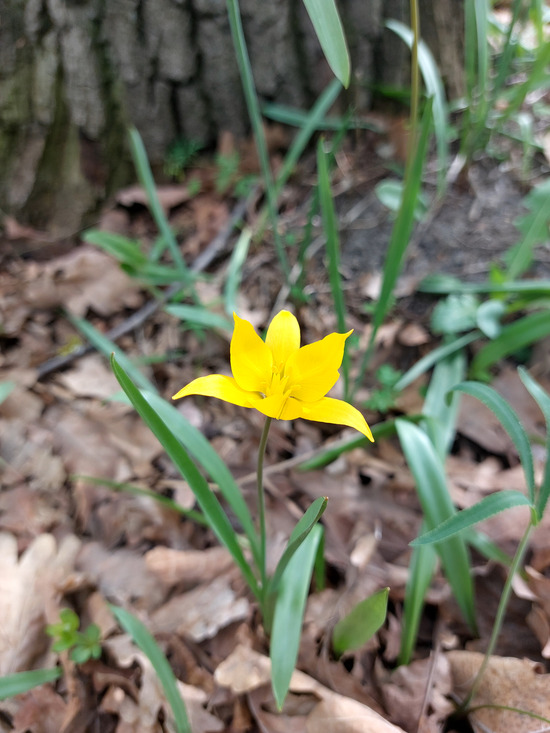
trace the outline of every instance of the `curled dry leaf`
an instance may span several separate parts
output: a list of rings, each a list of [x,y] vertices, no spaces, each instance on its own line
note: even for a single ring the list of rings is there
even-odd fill
[[[532,733],[546,729],[539,718],[550,719],[550,674],[539,674],[540,665],[530,660],[511,657],[502,657],[492,656],[471,705],[473,709],[468,718],[476,733],[490,732],[495,733]],[[470,689],[483,660],[483,655],[477,652],[461,651],[454,651],[446,654],[450,663],[454,693],[459,700],[464,700]],[[515,710],[526,711],[521,713]],[[516,708],[512,710],[504,708]]]
[[[308,733],[365,733],[402,733],[402,729],[390,723],[369,707],[351,698],[334,693],[311,677],[299,671],[295,671],[292,676],[289,691],[303,695],[313,694],[320,700],[306,716],[302,714],[303,722],[302,730]],[[271,678],[271,663],[269,658],[241,644],[236,647],[233,653],[218,666],[214,674],[214,679],[219,685],[230,688],[235,695],[251,692],[263,685],[269,685]]]
[[[51,534],[43,534],[37,537],[19,559],[17,549],[17,541],[10,533],[0,533],[0,618],[2,622],[2,632],[0,636],[0,677],[24,670],[45,650],[47,640],[44,634],[44,625],[55,620],[48,617],[48,613],[55,614],[57,610],[57,597],[67,585],[74,568],[74,562],[81,543],[76,537],[69,535],[58,545]]]
[[[181,551],[161,546],[157,546],[145,555],[146,567],[168,586],[180,584],[187,588],[193,587],[200,583],[206,583],[228,570],[234,564],[229,552],[223,547],[218,546],[198,551],[193,550]]]
[[[230,579],[224,576],[216,579],[191,591],[174,597],[154,613],[151,618],[151,627],[154,633],[175,633],[179,635],[189,637],[198,642],[214,637],[219,630],[234,622],[243,620],[248,616],[250,603],[247,599],[237,597],[230,584]]]

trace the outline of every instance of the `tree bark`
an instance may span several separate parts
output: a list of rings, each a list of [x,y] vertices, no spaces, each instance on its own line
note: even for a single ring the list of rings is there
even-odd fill
[[[140,131],[152,163],[161,163],[170,144],[181,138],[211,144],[222,129],[240,136],[247,134],[249,128],[224,0],[0,0],[0,207],[33,226],[46,228],[58,235],[75,231],[99,202],[133,176],[126,143],[126,127],[132,123]],[[241,0],[241,12],[258,93],[263,100],[307,108],[332,78],[301,0]],[[341,0],[340,7],[352,57],[354,76],[353,92],[356,109],[363,110],[370,106],[372,82],[408,86],[409,53],[402,41],[383,27],[389,16],[408,23],[408,0]],[[453,95],[460,91],[461,23],[455,0],[421,0],[421,20],[424,36],[441,64]]]

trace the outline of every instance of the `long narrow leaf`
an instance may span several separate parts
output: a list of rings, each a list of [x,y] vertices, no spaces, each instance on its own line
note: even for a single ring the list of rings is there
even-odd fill
[[[538,519],[542,519],[550,494],[550,397],[537,381],[533,379],[525,369],[519,368],[519,375],[524,385],[538,405],[544,416],[546,425],[546,461],[543,479],[536,500]]]
[[[62,676],[63,672],[62,668],[58,667],[50,669],[40,669],[16,673],[2,677],[0,677],[0,700],[4,700],[27,691],[43,684],[57,680]]]
[[[227,466],[202,433],[194,428],[177,409],[174,405],[167,402],[160,397],[146,392],[143,397],[165,424],[169,426],[172,433],[197,462],[201,465],[216,485],[236,516],[250,543],[255,562],[259,563],[259,541],[250,512],[240,490]]]
[[[437,64],[431,52],[425,42],[421,40],[418,45],[418,61],[426,89],[427,97],[433,97],[433,106],[432,110],[438,158],[438,188],[441,195],[445,184],[445,176],[447,172],[449,116],[444,88]],[[392,19],[386,21],[386,27],[393,31],[412,49],[414,36],[412,30],[399,21]]]
[[[170,304],[165,307],[166,312],[179,319],[183,322],[207,328],[216,328],[225,331],[232,331],[234,324],[229,320],[223,316],[212,312],[205,307],[194,306],[185,304]]]
[[[252,231],[249,227],[245,227],[242,231],[234,247],[229,263],[224,291],[225,310],[227,314],[232,317],[233,313],[237,310],[237,296],[241,281],[243,267],[246,261],[252,236]],[[232,322],[230,328],[234,328]]]
[[[172,711],[178,733],[192,733],[185,705],[178,688],[177,681],[168,661],[155,640],[143,623],[129,612],[121,607],[110,605],[110,609],[120,625],[132,638],[136,644],[147,657],[151,663],[158,677]]]
[[[550,334],[550,320],[547,309],[524,316],[524,317],[503,328],[499,336],[482,348],[476,355],[472,362],[471,369],[474,375],[483,375],[488,368],[500,359],[514,353],[527,346],[532,344]]]
[[[334,0],[304,0],[304,4],[308,13],[328,63],[336,77],[347,89],[350,79],[350,63],[348,51],[342,26],[336,5]]]
[[[401,445],[414,478],[427,529],[433,529],[454,514],[455,510],[448,491],[443,464],[433,445],[423,430],[409,422],[400,419],[395,422]],[[465,542],[458,534],[442,542],[436,548],[455,597],[468,623],[472,629],[476,628],[473,586],[470,574],[469,560]]]
[[[84,336],[105,358],[109,359],[112,354],[115,353],[118,361],[134,382],[138,384],[140,388],[155,393],[156,388],[141,372],[118,346],[100,332],[90,323],[84,319],[67,312],[67,318]]]
[[[406,587],[403,611],[402,633],[398,663],[403,666],[410,663],[417,638],[425,597],[436,569],[437,555],[434,548],[429,545],[413,548]]]
[[[192,283],[193,277],[185,264],[175,237],[169,225],[168,220],[160,202],[151,170],[143,142],[136,128],[132,127],[129,131],[131,150],[139,180],[146,191],[150,209],[156,224],[169,250],[175,266],[183,283],[188,284]]]
[[[444,344],[431,351],[412,366],[398,381],[395,386],[396,390],[400,391],[411,384],[420,376],[427,371],[439,361],[455,353],[471,343],[481,336],[481,332],[475,331],[464,335],[449,343]]]
[[[289,687],[290,681],[297,659],[306,600],[308,592],[317,549],[322,533],[322,529],[318,524],[312,530],[290,560],[283,575],[275,608],[270,648],[270,654],[272,665],[272,686],[277,706],[281,709]]]
[[[275,572],[269,582],[267,591],[267,595],[276,594],[285,570],[288,564],[300,546],[305,540],[324,512],[326,508],[328,501],[327,497],[318,497],[309,507],[294,528],[291,534],[286,547],[277,565]]]
[[[112,355],[111,363],[115,376],[136,410],[160,442],[170,458],[182,475],[188,482],[194,493],[200,506],[212,529],[222,544],[226,546],[237,564],[255,596],[259,597],[258,585],[254,574],[244,556],[236,535],[226,514],[205,480],[187,454],[181,443],[178,439],[132,382]]]
[[[534,493],[534,473],[532,452],[527,435],[516,413],[504,399],[492,388],[482,383],[468,381],[457,385],[452,389],[471,395],[486,405],[496,416],[511,439],[518,453],[525,476],[529,499],[533,504],[535,500]]]
[[[317,161],[319,184],[320,202],[323,224],[326,240],[326,245],[328,260],[329,277],[339,332],[346,332],[346,309],[343,295],[342,282],[340,271],[340,243],[335,210],[330,187],[330,177],[327,156],[324,150],[322,137],[317,145]]]
[[[460,350],[438,362],[434,370],[427,392],[422,412],[429,420],[425,421],[424,428],[440,456],[444,460],[454,440],[456,421],[459,405],[459,396],[455,394],[450,401],[445,399],[448,392],[465,377],[466,360],[464,353]]]
[[[413,546],[431,544],[440,542],[490,517],[507,509],[523,505],[533,507],[528,498],[520,492],[511,490],[496,492],[485,497],[473,506],[466,508],[450,517],[437,527],[421,535],[410,543]]]
[[[184,516],[201,525],[209,526],[208,522],[201,513],[191,509],[187,509],[168,497],[149,489],[122,482],[115,481],[104,478],[100,478],[84,475],[72,475],[72,479],[80,479],[90,484],[106,486],[116,491],[123,492],[138,496],[149,498],[171,510]]]

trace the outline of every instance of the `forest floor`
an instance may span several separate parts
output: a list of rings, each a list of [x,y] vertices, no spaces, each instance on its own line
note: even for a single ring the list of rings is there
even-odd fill
[[[120,390],[106,359],[93,351],[77,358],[72,352],[82,341],[66,314],[87,318],[102,333],[124,323],[154,298],[110,257],[90,244],[55,242],[10,220],[5,227],[0,275],[0,387],[11,380],[14,388],[0,406],[0,676],[62,663],[63,679],[0,702],[0,730],[40,733],[102,731],[149,733],[174,730],[167,704],[148,659],[119,628],[107,603],[123,606],[141,619],[158,640],[178,678],[195,733],[408,731],[440,731],[476,667],[488,640],[505,577],[504,567],[473,554],[479,636],[470,633],[440,573],[429,590],[413,663],[396,669],[411,541],[420,532],[421,512],[413,481],[396,438],[386,438],[344,454],[325,468],[303,472],[298,462],[350,432],[306,421],[274,422],[267,448],[268,557],[276,559],[297,519],[318,495],[330,497],[322,522],[325,530],[326,586],[309,594],[297,671],[282,714],[276,710],[269,683],[268,647],[255,605],[229,555],[209,531],[146,496],[117,491],[83,477],[119,482],[154,490],[191,509],[195,498],[133,408],[109,399]],[[395,309],[378,333],[376,353],[355,403],[360,408],[376,386],[373,373],[383,363],[404,371],[438,344],[428,325],[435,298],[417,293],[419,279],[439,271],[470,280],[483,277],[518,238],[514,223],[526,189],[505,165],[482,159],[449,188],[441,204],[417,227],[397,289]],[[550,681],[546,674],[550,623],[550,534],[547,520],[532,536],[525,577],[517,580],[504,629],[477,702],[531,710],[550,718]],[[369,338],[369,318],[363,306],[377,297],[392,217],[374,195],[374,184],[388,175],[385,163],[365,141],[339,157],[335,199],[341,222],[342,268],[349,325],[363,346]],[[117,340],[121,351],[141,359],[148,376],[167,399],[198,374],[227,373],[230,332],[189,330],[160,307]],[[487,409],[464,397],[446,473],[453,501],[460,509],[501,488],[525,489],[523,475],[511,442]],[[281,306],[294,309],[306,344],[337,330],[323,247],[309,258],[304,287],[308,302],[289,306],[272,244],[252,243],[238,296],[239,314],[262,330]],[[159,194],[190,265],[221,235],[221,245],[197,288],[205,303],[219,301],[234,236],[224,236],[238,201],[207,188],[193,198],[184,184],[160,187]],[[252,509],[255,503],[254,472],[262,415],[212,399],[187,398],[176,404],[183,415],[206,436],[231,469]],[[330,648],[331,629],[359,601],[385,586],[390,588],[387,622],[369,643],[337,660]],[[79,665],[51,651],[44,625],[58,623],[60,608],[75,609],[84,629],[92,622],[101,628],[102,657]],[[101,216],[98,227],[150,242],[156,235],[139,188],[122,191]],[[524,391],[513,363],[502,363],[492,384],[517,410],[529,434],[544,437],[543,417]],[[313,172],[306,162],[283,196],[280,222],[287,233],[304,227]],[[520,507],[485,521],[481,529],[505,551],[513,554],[526,526],[527,514]],[[546,731],[542,722],[505,710],[483,709],[473,721],[479,731]],[[398,395],[388,415],[415,414],[422,409],[423,376]],[[544,343],[534,349],[527,365],[545,387],[550,386],[550,363]],[[537,253],[538,275],[549,271],[550,252]],[[249,201],[248,218],[253,222],[258,202]],[[384,417],[364,409],[371,425]],[[545,457],[541,448],[536,467],[539,474]],[[446,730],[468,730],[459,722]],[[64,365],[50,360],[68,354]]]

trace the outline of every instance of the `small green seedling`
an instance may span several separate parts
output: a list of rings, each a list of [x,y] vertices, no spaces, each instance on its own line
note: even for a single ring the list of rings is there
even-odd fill
[[[73,610],[67,608],[60,610],[60,619],[59,623],[48,625],[45,632],[54,639],[52,650],[56,652],[70,651],[70,659],[78,664],[82,664],[92,658],[97,660],[101,655],[101,632],[97,624],[90,624],[83,632],[79,631],[80,621],[78,616]]]

